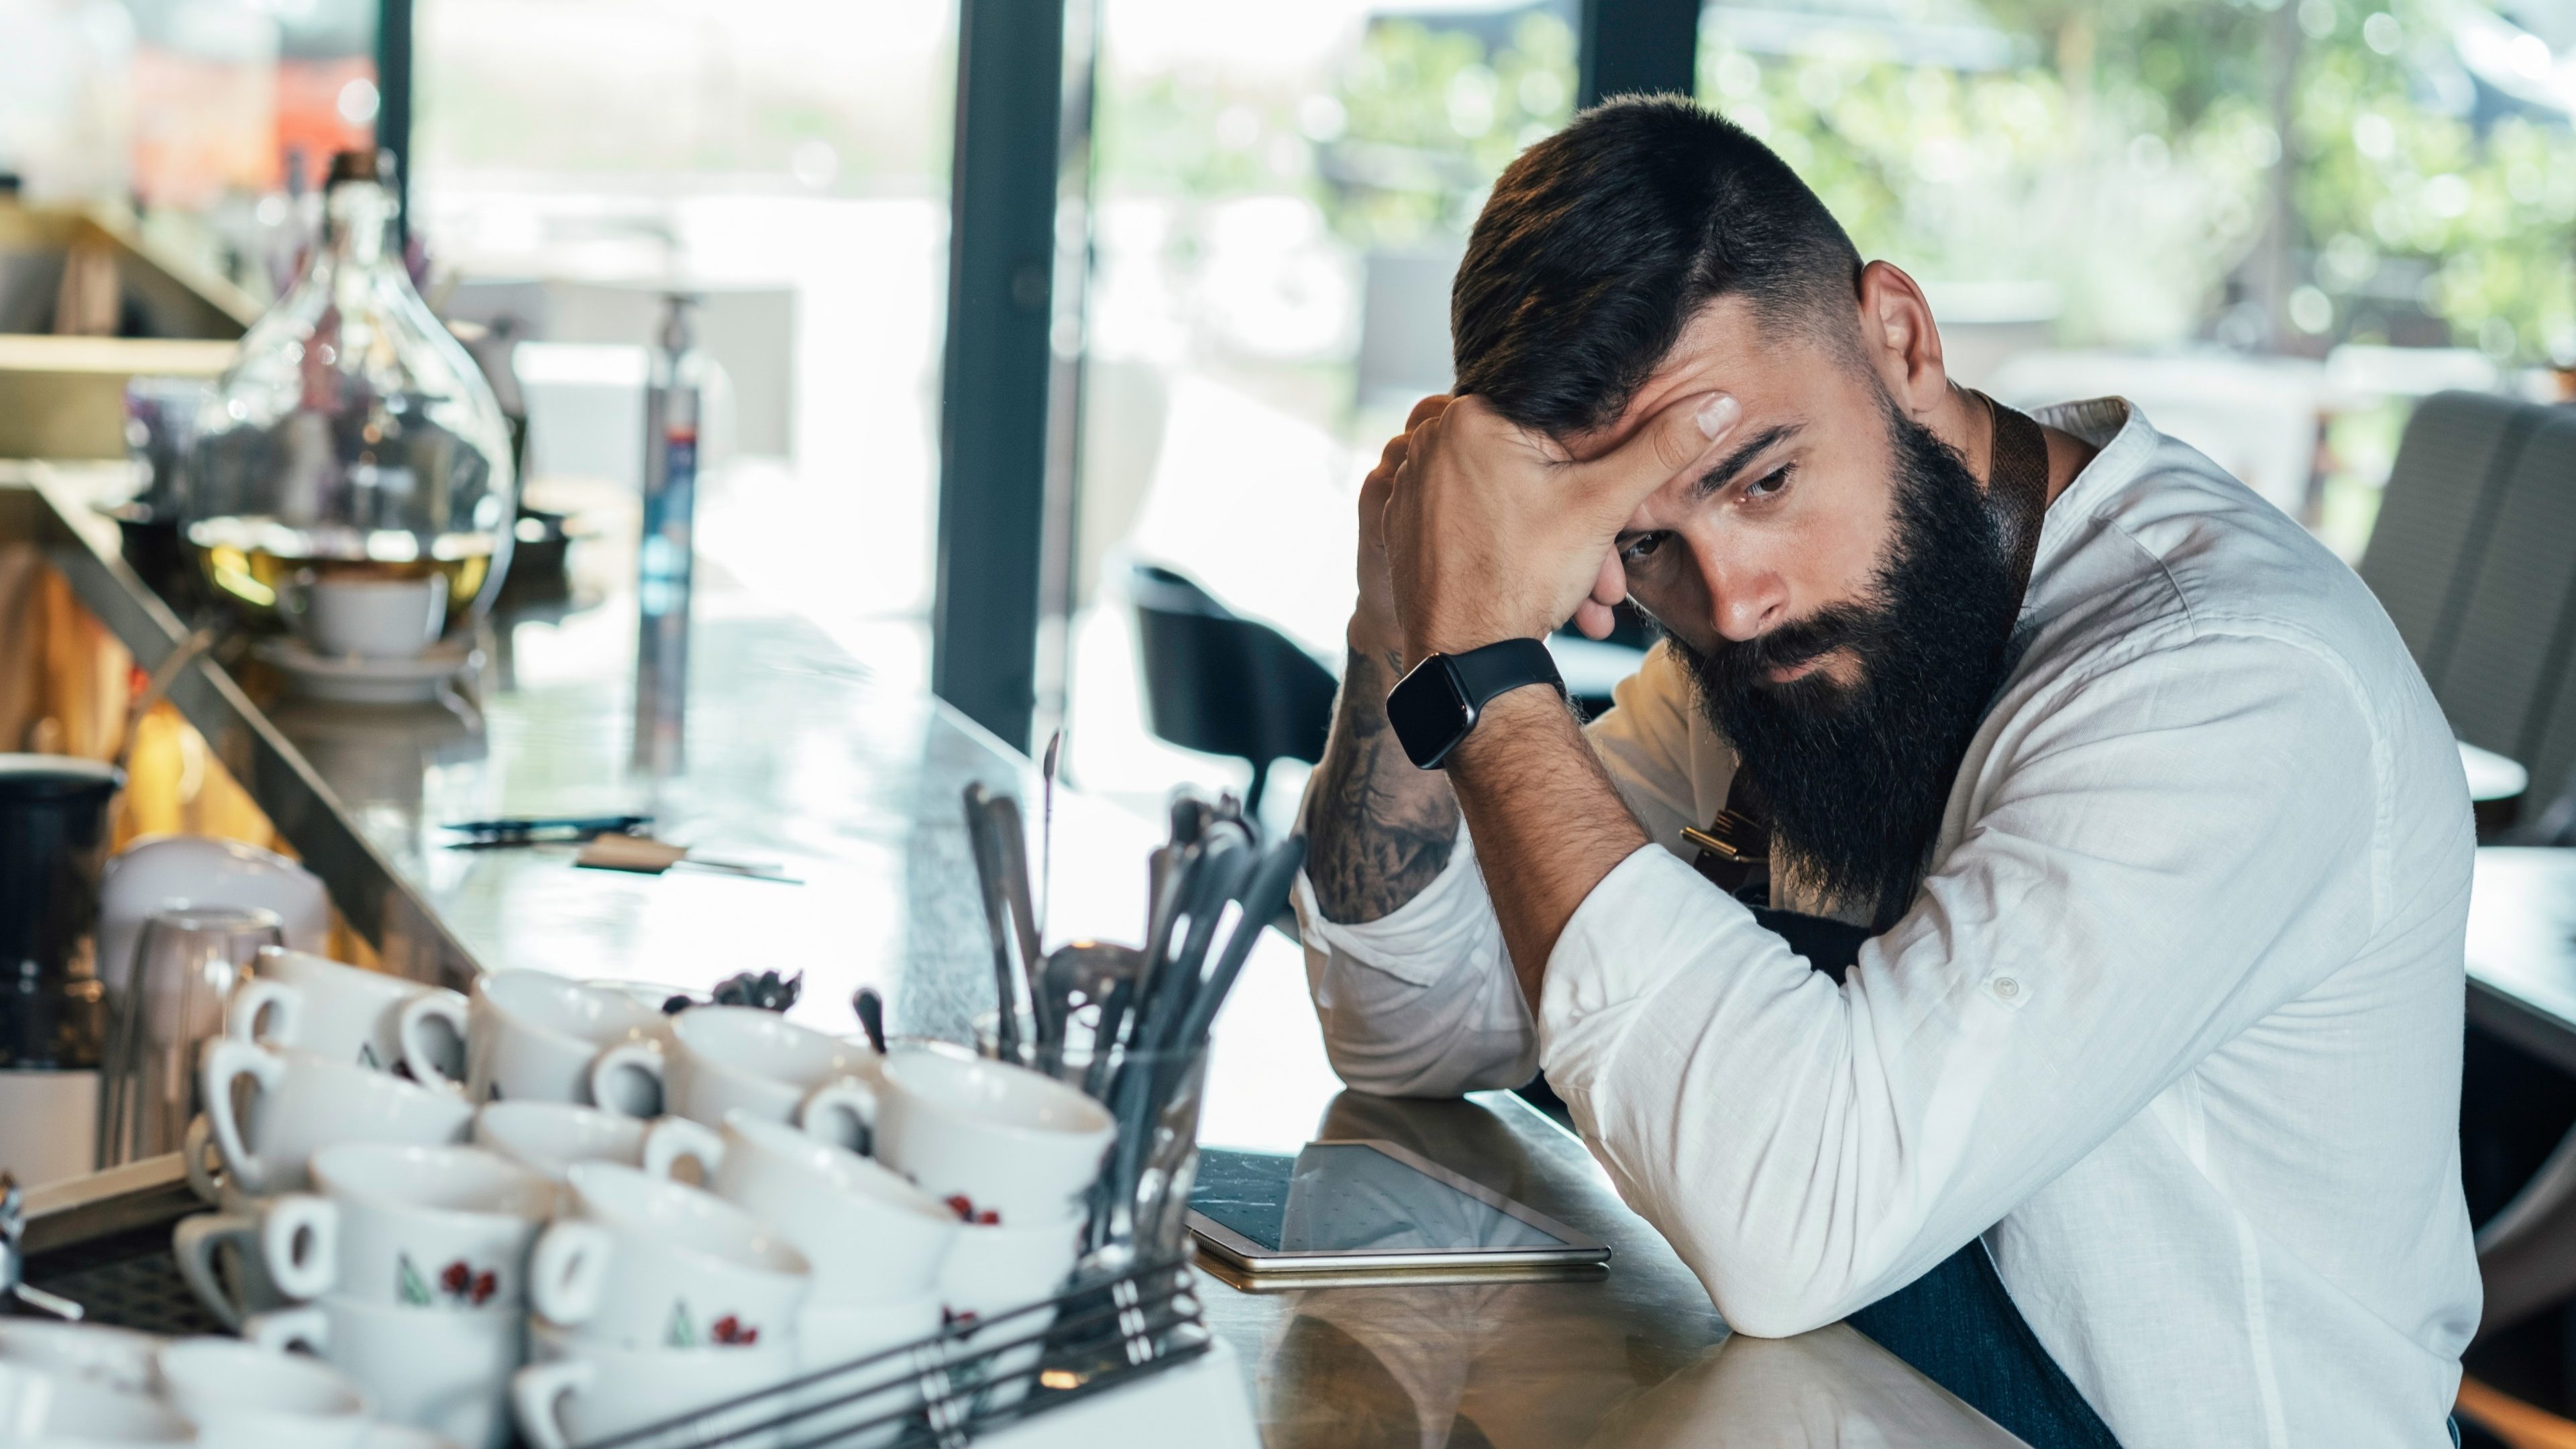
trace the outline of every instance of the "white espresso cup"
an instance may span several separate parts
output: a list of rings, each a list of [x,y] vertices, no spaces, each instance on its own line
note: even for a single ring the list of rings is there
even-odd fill
[[[868,1049],[786,1021],[776,1013],[752,1007],[708,1006],[686,1009],[670,1021],[671,1051],[666,1084],[669,1111],[716,1128],[733,1112],[797,1126],[818,1137],[854,1148],[863,1144],[871,1093],[865,1081],[877,1070],[878,1058]]]
[[[511,1402],[523,1439],[535,1449],[562,1449],[626,1436],[678,1418],[682,1422],[668,1435],[645,1434],[621,1445],[621,1449],[672,1449],[719,1441],[728,1449],[763,1449],[780,1441],[779,1432],[756,1427],[786,1412],[788,1401],[783,1395],[732,1403],[787,1383],[798,1374],[799,1356],[792,1337],[720,1354],[670,1349],[629,1349],[606,1346],[540,1323],[532,1329],[536,1361],[513,1377]],[[789,1431],[797,1443],[814,1442],[799,1428]]]
[[[566,1215],[540,1234],[530,1265],[530,1301],[538,1315],[586,1340],[616,1347],[711,1350],[750,1347],[793,1335],[795,1319],[809,1292],[811,1273],[806,1257],[774,1229],[708,1191],[609,1163],[581,1163],[569,1169],[570,1201]]]
[[[272,1278],[298,1297],[334,1296],[354,1302],[427,1311],[518,1312],[524,1307],[527,1262],[534,1240],[553,1210],[558,1189],[548,1178],[495,1154],[472,1147],[345,1143],[314,1153],[310,1168],[316,1193],[282,1195],[263,1210],[266,1218],[287,1220],[286,1230],[261,1233],[263,1255],[301,1244],[311,1249],[308,1263],[265,1261]]]
[[[415,658],[443,633],[449,586],[445,576],[432,571],[419,578],[310,577],[297,580],[281,592],[282,611],[293,629],[320,655],[372,658]]]
[[[467,1044],[468,1094],[474,1101],[553,1101],[590,1105],[632,1116],[649,1117],[661,1112],[665,1017],[628,994],[541,971],[511,970],[479,977],[470,998]]]
[[[277,1203],[305,1201],[300,1194],[285,1194],[259,1199],[237,1198],[225,1210],[186,1217],[174,1226],[172,1249],[182,1279],[211,1314],[226,1328],[238,1329],[247,1317],[316,1297],[328,1283],[335,1243],[303,1213],[270,1211]]]
[[[910,1297],[841,1307],[808,1307],[798,1321],[800,1376],[806,1385],[798,1396],[801,1415],[795,1429],[797,1443],[846,1445],[851,1449],[875,1449],[896,1439],[907,1426],[903,1416],[920,1403],[919,1376],[925,1365],[901,1349],[925,1345],[943,1326],[942,1304],[936,1291]],[[942,1340],[934,1347],[921,1347],[921,1354],[934,1356],[934,1365],[947,1364],[951,1346]]]
[[[1045,1303],[1060,1291],[1077,1263],[1085,1216],[1079,1213],[1037,1224],[965,1225],[943,1269],[937,1291],[948,1315],[957,1318],[961,1347],[959,1354],[979,1377],[977,1403],[986,1410],[1007,1406],[1026,1394],[1041,1351],[1036,1341],[977,1356],[981,1351],[1035,1336],[1054,1320],[1052,1306],[1025,1313],[1015,1312]]]
[[[914,1046],[891,1051],[884,1060],[871,1099],[872,1156],[958,1210],[968,1222],[1013,1225],[1056,1222],[1076,1210],[1095,1179],[1116,1131],[1114,1119],[1102,1105],[1079,1090],[1026,1068]]]
[[[236,987],[225,1011],[225,1033],[234,1039],[297,1049],[383,1071],[400,1067],[420,1083],[462,1082],[467,1003],[460,993],[384,973],[362,969],[308,953],[269,947],[261,949],[251,974]]]
[[[914,1299],[929,1292],[961,1226],[956,1213],[886,1168],[859,1155],[786,1126],[738,1111],[730,1113],[713,1157],[674,1137],[647,1144],[644,1171],[666,1177],[682,1155],[696,1156],[709,1173],[707,1188],[782,1232],[809,1260],[813,1275],[807,1310]]]
[[[201,1065],[202,1095],[213,1139],[230,1187],[255,1198],[308,1186],[307,1161],[317,1150],[340,1142],[379,1141],[433,1145],[461,1140],[474,1110],[461,1094],[410,1083],[390,1074],[293,1050],[275,1051],[227,1038],[208,1043]],[[237,1115],[234,1090],[243,1081],[252,1086],[246,1111]]]
[[[314,1303],[253,1316],[243,1325],[242,1338],[264,1349],[280,1353],[300,1347],[311,1351],[361,1385],[383,1420],[444,1435],[462,1449],[505,1449],[510,1437],[506,1401],[509,1377],[525,1360],[526,1320],[518,1314],[427,1314],[327,1297]]]
[[[335,1369],[314,1360],[269,1352],[231,1338],[182,1338],[160,1350],[159,1367],[164,1397],[197,1426],[203,1449],[360,1449],[373,1419],[373,1406],[358,1385]]]
[[[486,1104],[476,1113],[472,1141],[562,1184],[571,1165],[585,1161],[607,1161],[630,1167],[643,1166],[652,1151],[660,1151],[666,1164],[688,1157],[708,1168],[721,1156],[721,1145],[714,1129],[675,1115],[646,1120],[567,1103],[502,1101]]]
[[[147,1444],[194,1444],[198,1438],[193,1426],[175,1410],[152,1398],[61,1375],[21,1363],[0,1361],[0,1443],[18,1449],[53,1449],[64,1446],[92,1449],[96,1446]]]
[[[0,1316],[0,1361],[119,1392],[150,1394],[157,1389],[157,1355],[164,1340],[139,1331],[84,1322],[65,1322],[39,1318]]]

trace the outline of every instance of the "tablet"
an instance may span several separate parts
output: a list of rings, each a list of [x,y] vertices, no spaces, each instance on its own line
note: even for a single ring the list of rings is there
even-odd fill
[[[1187,1223],[1211,1254],[1252,1274],[1346,1273],[1352,1270],[1539,1265],[1598,1265],[1610,1257],[1609,1247],[1388,1141],[1352,1140],[1312,1142],[1294,1155],[1202,1148]]]

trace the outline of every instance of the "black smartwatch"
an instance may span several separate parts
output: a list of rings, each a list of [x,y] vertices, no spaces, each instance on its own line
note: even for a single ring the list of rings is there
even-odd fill
[[[1437,769],[1472,730],[1486,704],[1497,696],[1527,685],[1547,684],[1565,696],[1565,685],[1543,641],[1518,637],[1453,655],[1432,654],[1413,667],[1387,696],[1386,707],[1390,723],[1412,763],[1423,769]]]

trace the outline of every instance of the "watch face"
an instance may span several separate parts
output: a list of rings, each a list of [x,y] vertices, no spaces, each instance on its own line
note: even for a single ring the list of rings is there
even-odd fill
[[[1409,758],[1418,768],[1434,769],[1471,729],[1476,715],[1444,656],[1430,655],[1403,678],[1385,701],[1390,722]]]

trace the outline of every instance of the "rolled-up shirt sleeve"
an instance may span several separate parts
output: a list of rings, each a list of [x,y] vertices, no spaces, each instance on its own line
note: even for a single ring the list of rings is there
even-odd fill
[[[1331,1062],[1346,1085],[1382,1095],[1437,1096],[1523,1085],[1538,1073],[1538,1032],[1512,970],[1463,819],[1447,866],[1419,895],[1377,921],[1346,925],[1327,921],[1303,872],[1293,890],[1311,986]],[[1585,731],[1629,808],[1657,840],[1677,840],[1679,827],[1693,822],[1699,774],[1725,768],[1699,758],[1713,752],[1694,749],[1691,685],[1667,646],[1657,645],[1638,672],[1617,686],[1612,707]]]
[[[1449,863],[1429,886],[1393,913],[1374,922],[1346,926],[1326,920],[1302,871],[1296,880],[1295,899],[1307,959],[1309,983],[1331,1061],[1343,1082],[1359,1090],[1394,1096],[1446,1096],[1473,1090],[1519,1086],[1537,1072],[1538,1037],[1505,953],[1500,928],[1475,861],[1473,843],[1462,821]]]
[[[1734,1327],[1770,1337],[1829,1323],[1912,1280],[2083,1157],[2201,1058],[2346,960],[2375,926],[2380,755],[2348,676],[2307,648],[2272,640],[2219,635],[2117,665],[2014,718],[1967,799],[1968,825],[1897,927],[1865,944],[1845,986],[1815,972],[1738,904],[1664,851],[1639,849],[1583,901],[1554,948],[1538,1014],[1546,1071],[1624,1198],[1670,1239]]]

